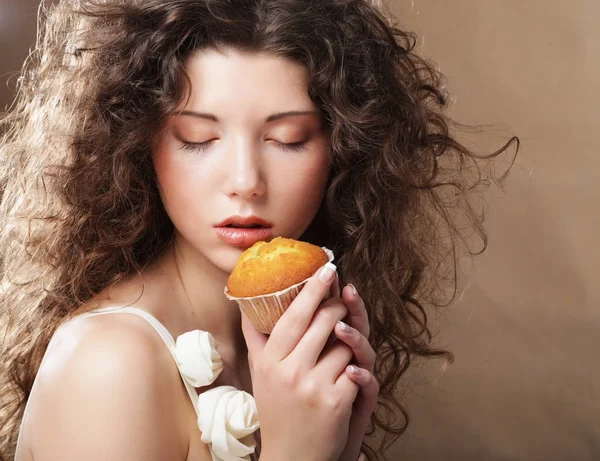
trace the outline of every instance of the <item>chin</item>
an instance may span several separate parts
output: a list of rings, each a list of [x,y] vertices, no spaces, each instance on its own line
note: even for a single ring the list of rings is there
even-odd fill
[[[233,270],[239,258],[245,249],[231,246],[223,245],[214,252],[211,258],[213,265],[225,273],[230,274]]]

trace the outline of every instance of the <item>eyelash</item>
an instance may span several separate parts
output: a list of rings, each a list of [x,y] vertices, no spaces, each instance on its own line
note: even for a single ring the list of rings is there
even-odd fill
[[[299,141],[301,142],[291,143],[282,143],[276,142],[276,143],[282,150],[287,151],[300,151],[304,149],[307,141]]]
[[[208,147],[212,140],[211,140],[199,143],[187,142],[183,142],[182,150],[188,150],[194,152],[201,152],[205,151]]]
[[[183,142],[182,150],[188,150],[194,152],[202,152],[206,150],[212,142],[213,140],[198,143],[188,142]],[[307,141],[301,141],[294,143],[286,143],[274,142],[284,151],[300,151],[304,149]]]

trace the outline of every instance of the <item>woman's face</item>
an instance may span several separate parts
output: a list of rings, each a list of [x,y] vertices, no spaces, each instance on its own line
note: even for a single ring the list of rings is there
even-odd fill
[[[211,50],[194,54],[185,65],[191,81],[191,96],[181,108],[183,112],[170,118],[154,155],[154,164],[163,204],[175,227],[177,243],[188,251],[199,253],[222,270],[230,272],[242,251],[256,241],[276,236],[299,238],[313,219],[319,207],[329,173],[328,137],[317,108],[307,94],[308,74],[303,66],[269,54],[251,54],[228,50],[223,53]],[[263,228],[251,230],[233,229],[225,225],[232,216],[234,226],[262,224]]]

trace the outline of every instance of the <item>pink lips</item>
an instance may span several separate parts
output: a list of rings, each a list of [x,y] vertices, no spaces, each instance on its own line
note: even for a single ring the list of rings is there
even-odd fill
[[[215,230],[220,238],[226,243],[234,246],[243,247],[249,247],[259,241],[267,241],[272,239],[272,232],[270,228],[242,228],[220,227],[216,227]]]
[[[268,240],[272,239],[273,235],[271,228],[272,224],[256,216],[231,216],[215,226],[215,230],[220,238],[227,244],[240,247],[249,247],[259,241]],[[259,227],[249,227],[251,226],[261,226]]]

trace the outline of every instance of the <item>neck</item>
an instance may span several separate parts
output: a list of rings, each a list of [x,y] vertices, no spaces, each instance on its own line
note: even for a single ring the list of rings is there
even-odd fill
[[[239,309],[236,303],[228,300],[223,293],[229,274],[214,265],[204,256],[193,248],[183,239],[176,236],[173,243],[166,249],[161,259],[161,266],[168,278],[171,291],[176,298],[177,311],[173,312],[174,322],[182,327],[181,333],[194,329],[208,331],[214,336],[223,352],[237,355],[245,349],[245,343],[241,330],[241,318]]]

